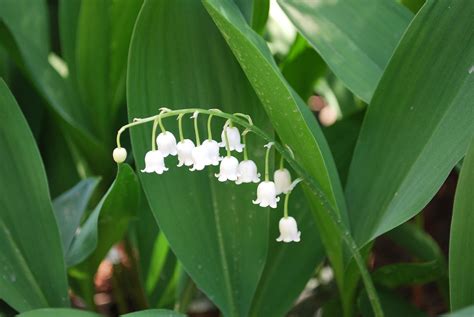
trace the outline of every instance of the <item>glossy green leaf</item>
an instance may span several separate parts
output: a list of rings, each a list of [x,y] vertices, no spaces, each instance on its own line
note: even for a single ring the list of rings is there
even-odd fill
[[[350,210],[351,225],[357,242],[362,245],[411,218],[425,206],[437,191],[452,169],[465,153],[471,136],[474,132],[474,114],[472,101],[474,97],[474,78],[472,74],[472,60],[470,56],[474,55],[474,33],[465,31],[474,28],[474,8],[469,0],[457,0],[450,2],[427,2],[413,21],[402,39],[383,76],[366,114],[350,168],[346,191],[346,196]]]
[[[68,266],[73,266],[83,261],[90,256],[90,261],[86,266],[96,268],[114,243],[120,240],[128,227],[129,221],[136,213],[138,201],[139,189],[138,179],[130,166],[126,164],[119,164],[117,175],[115,180],[107,192],[81,227],[79,232],[75,237],[68,251],[66,259]]]
[[[58,307],[68,305],[67,282],[60,235],[58,230],[49,196],[47,181],[40,155],[31,132],[14,98],[4,82],[0,79],[0,119],[2,123],[0,127],[0,147],[2,151],[2,164],[0,168],[0,185],[2,189],[0,196],[0,297],[18,311],[24,311],[36,308],[54,306]]]
[[[457,310],[474,304],[474,279],[472,276],[472,268],[474,265],[474,257],[472,253],[472,247],[474,242],[474,238],[472,234],[472,228],[474,224],[474,142],[471,142],[470,148],[464,160],[456,191],[451,227],[449,254],[450,299],[451,310]]]
[[[399,263],[382,266],[372,273],[372,278],[376,284],[389,288],[394,288],[407,285],[419,285],[434,281],[442,277],[444,273],[442,265],[438,261],[434,260],[434,261],[418,263]]]
[[[92,194],[94,190],[98,185],[99,179],[95,178],[90,178],[82,181],[72,188],[58,197],[53,202],[53,208],[59,228],[62,240],[63,250],[69,250],[72,241],[79,226]]]
[[[305,0],[279,0],[278,3],[298,30],[318,52],[332,70],[347,86],[355,94],[366,102],[370,101],[385,68],[402,35],[411,19],[412,15],[407,9],[391,0],[349,0],[341,1],[323,0],[319,1]]]
[[[176,168],[176,158],[170,157],[165,160],[170,170],[162,175],[140,173],[140,178],[151,208],[160,227],[186,271],[226,316],[247,316],[266,259],[268,232],[268,211],[252,204],[257,186],[251,184],[238,186],[231,183],[221,184],[214,176],[218,169],[211,166],[200,172],[189,172],[187,168]],[[191,105],[206,108],[218,107],[224,111],[248,113],[261,128],[268,129],[268,121],[243,73],[200,2],[192,0],[173,1],[146,1],[139,15],[132,39],[127,80],[127,94],[130,120],[158,113],[160,107],[183,108]],[[151,149],[151,124],[132,128],[131,133],[133,149],[138,169],[142,169],[145,152]],[[248,136],[249,154],[262,170],[263,153],[263,143],[253,135]],[[191,121],[187,115],[183,120],[185,137],[194,139]],[[213,122],[214,137],[219,139],[223,121],[216,118]],[[166,119],[163,124],[175,133],[178,125],[175,119]],[[200,117],[200,126],[204,127],[207,118]],[[202,128],[202,140],[206,137]],[[168,31],[173,28],[173,37]]]
[[[253,9],[251,23],[252,27],[255,31],[259,33],[263,33],[265,29],[265,27],[268,17],[269,14],[270,0],[253,0]]]
[[[100,317],[100,315],[96,313],[77,309],[60,308],[56,309],[50,308],[45,308],[43,309],[33,310],[18,315],[18,317]]]
[[[288,144],[294,152],[297,160],[313,178],[317,179],[330,201],[341,214],[343,221],[346,217],[344,200],[336,169],[327,144],[312,114],[306,105],[287,83],[280,72],[265,42],[246,23],[232,2],[226,1],[206,0],[205,4],[206,8],[231,48],[246,74],[255,91],[259,97],[275,129],[284,144]],[[340,288],[343,284],[343,273],[342,242],[332,221],[328,218],[327,214],[318,197],[310,189],[305,188],[306,196],[309,201],[313,211],[320,236],[326,248],[327,253],[333,264]]]
[[[149,309],[151,310],[147,310],[135,312],[123,315],[121,316],[126,317],[184,317],[185,315],[169,310],[157,309]]]

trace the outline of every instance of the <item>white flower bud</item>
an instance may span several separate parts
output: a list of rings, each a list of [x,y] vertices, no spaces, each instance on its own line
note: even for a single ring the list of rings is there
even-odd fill
[[[207,161],[206,165],[212,165],[217,166],[222,159],[222,158],[219,153],[219,144],[214,140],[205,140],[202,144],[202,146],[206,149],[207,155]]]
[[[145,169],[141,170],[143,172],[148,173],[152,173],[154,172],[158,174],[162,174],[163,172],[168,170],[165,165],[164,162],[164,157],[160,150],[156,150],[154,151],[148,151],[145,156]]]
[[[321,109],[318,116],[321,124],[325,126],[330,126],[334,124],[337,120],[338,116],[337,110],[334,108],[330,106],[325,106],[325,107]]]
[[[192,149],[192,155],[193,165],[190,171],[194,171],[198,170],[199,171],[204,169],[208,160],[208,157],[206,148],[201,145],[197,146]]]
[[[173,156],[177,154],[177,148],[176,139],[174,135],[170,132],[166,131],[159,134],[156,139],[156,143],[159,151],[161,152],[164,157],[166,157],[169,155],[173,155]]]
[[[217,179],[221,182],[228,181],[226,180],[236,181],[238,177],[238,169],[239,163],[237,159],[232,156],[228,156],[223,158],[220,164],[220,172],[214,175],[219,178]]]
[[[281,168],[283,169],[279,169],[274,172],[274,179],[276,190],[276,194],[279,195],[282,193],[286,194],[287,193],[292,190],[291,185],[291,176],[289,172],[286,168]]]
[[[298,231],[297,224],[296,220],[292,217],[283,217],[279,222],[279,226],[280,236],[275,240],[279,242],[283,241],[287,243],[292,242],[299,242],[300,240],[301,233],[302,232]]]
[[[119,147],[118,147],[114,149],[113,154],[113,158],[116,163],[122,163],[126,160],[127,156],[127,152],[125,148]]]
[[[221,146],[219,147],[226,147],[225,131],[227,131],[227,136],[229,143],[229,147],[231,151],[233,151],[242,152],[245,145],[241,143],[241,138],[240,133],[237,127],[232,127],[228,126],[223,129],[221,136],[222,141],[219,145]]]
[[[260,182],[260,173],[257,172],[257,167],[255,163],[251,160],[245,160],[240,162],[238,168],[238,172],[239,176],[235,184],[249,183],[254,182],[252,183],[256,183]]]
[[[254,204],[258,204],[262,207],[266,207],[270,206],[272,208],[276,208],[277,206],[277,202],[279,202],[280,198],[276,196],[276,190],[274,182],[270,181],[263,181],[258,185],[257,190],[257,199],[253,201]]]

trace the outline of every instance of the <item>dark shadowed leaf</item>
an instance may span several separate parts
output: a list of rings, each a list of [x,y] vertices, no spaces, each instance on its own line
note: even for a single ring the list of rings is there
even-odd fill
[[[472,269],[474,265],[474,256],[472,249],[474,242],[474,237],[472,233],[472,229],[474,225],[474,142],[471,142],[471,146],[464,160],[456,191],[451,227],[451,231],[449,254],[450,299],[451,309],[457,310],[474,304],[474,279],[472,273]]]
[[[0,169],[0,228],[0,297],[16,310],[21,311],[50,306],[54,307],[67,306],[68,300],[66,274],[60,236],[54,215],[49,195],[45,172],[40,156],[32,134],[14,98],[4,82],[0,79],[0,119],[2,123],[0,127],[0,147],[2,151],[2,163]]]

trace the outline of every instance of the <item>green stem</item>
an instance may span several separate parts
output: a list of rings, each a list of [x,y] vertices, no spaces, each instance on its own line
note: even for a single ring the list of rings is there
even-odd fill
[[[271,148],[274,143],[273,142],[269,142],[271,143],[268,143],[267,149],[265,157],[265,181],[269,182],[269,157]]]
[[[196,141],[196,146],[198,146],[202,143],[200,143],[200,139],[198,125],[198,113],[199,112],[195,113],[194,120],[194,126]]]
[[[156,149],[156,143],[155,139],[156,137],[156,133],[157,125],[159,120],[155,119],[153,122],[152,135],[152,151],[155,151]]]
[[[161,113],[158,117],[159,121],[159,125],[162,132],[166,132],[166,130],[162,122],[162,115]]]
[[[213,116],[213,114],[209,115],[207,124],[208,134],[208,140],[212,140],[212,134],[211,123]]]
[[[284,159],[283,155],[280,155],[280,158],[279,169],[284,169]]]
[[[178,115],[178,119],[179,133],[180,141],[183,141],[184,139],[184,137],[182,125],[182,120],[183,114],[179,114],[181,115]]]
[[[227,130],[227,126],[232,124],[232,122],[233,121],[229,120],[225,123],[224,128],[225,146],[227,153],[227,157],[230,157],[231,155],[230,146],[228,138]]]
[[[287,218],[288,218],[288,205],[289,197],[291,193],[291,189],[285,196],[284,205],[284,217]]]
[[[375,316],[380,317],[384,315],[374,286],[364,260],[361,255],[358,247],[346,226],[341,220],[340,216],[333,207],[326,194],[317,180],[307,174],[303,167],[294,159],[290,151],[278,143],[274,143],[275,149],[282,154],[284,158],[296,173],[302,177],[305,183],[318,198],[330,219],[333,223],[338,233],[342,238],[354,258],[360,272],[362,280],[366,289],[370,303],[371,303]],[[195,108],[170,111],[162,114],[162,118],[183,114],[197,112],[204,114],[212,114],[219,117],[232,120],[235,123],[253,132],[270,143],[273,139],[261,129],[234,115],[215,110],[211,110]],[[131,127],[148,122],[153,121],[158,115],[153,116],[141,119],[135,119],[135,121],[124,126],[118,131],[117,138],[117,144],[120,148],[120,136],[122,132]]]
[[[249,130],[245,130],[243,134],[242,132],[243,144],[244,144],[243,155],[245,161],[248,160],[247,145],[246,139],[247,131]]]

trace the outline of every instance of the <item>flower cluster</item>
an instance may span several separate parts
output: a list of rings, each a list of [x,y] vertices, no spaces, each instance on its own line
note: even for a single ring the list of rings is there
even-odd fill
[[[191,118],[194,119],[195,141],[183,138],[182,119],[185,112],[173,111],[164,108],[159,115],[144,119],[137,119],[132,123],[122,128],[117,137],[117,147],[113,153],[114,160],[118,163],[124,162],[127,155],[126,150],[120,146],[120,133],[128,127],[153,120],[152,141],[152,149],[145,154],[145,167],[141,172],[161,174],[168,170],[165,164],[165,158],[169,156],[178,156],[178,167],[186,166],[191,171],[201,171],[207,166],[219,166],[219,172],[214,175],[221,182],[231,181],[238,185],[245,183],[259,183],[257,189],[257,196],[253,203],[263,207],[276,208],[280,199],[279,195],[285,194],[284,216],[279,223],[280,236],[275,240],[286,242],[299,242],[301,233],[298,229],[296,221],[293,217],[288,217],[288,199],[292,190],[301,179],[298,179],[292,183],[290,172],[284,166],[283,156],[281,156],[280,167],[273,173],[273,182],[269,176],[269,157],[273,142],[266,144],[265,167],[264,181],[260,179],[256,163],[248,157],[246,142],[246,136],[251,129],[244,130],[242,134],[234,124],[232,119],[228,119],[223,127],[221,135],[221,143],[212,138],[211,119],[215,116],[222,116],[220,111],[216,110],[212,112],[206,111],[209,115],[207,124],[208,128],[208,138],[201,143],[198,128],[198,114],[205,111],[195,111]],[[178,118],[179,130],[179,143],[173,133],[165,129],[162,122],[163,117],[175,114]],[[239,161],[231,152],[243,153],[243,160]],[[226,150],[226,154],[223,158],[219,152],[222,147]],[[162,131],[155,137],[158,124]],[[250,127],[253,124],[249,116],[239,114],[248,118]]]

